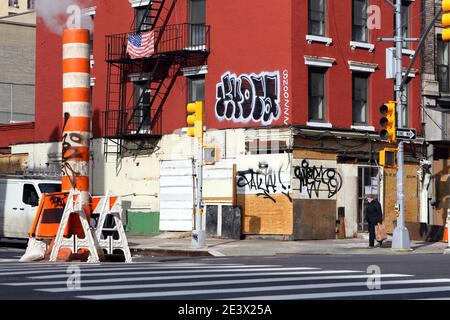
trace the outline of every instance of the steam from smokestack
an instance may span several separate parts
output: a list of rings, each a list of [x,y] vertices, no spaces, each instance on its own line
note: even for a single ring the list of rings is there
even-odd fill
[[[73,11],[68,13],[68,8],[75,8],[72,6],[76,6],[81,9],[89,7],[91,0],[36,0],[35,5],[35,9],[38,17],[42,18],[45,24],[50,31],[57,34],[62,34],[63,30],[68,27],[68,20]],[[83,15],[81,15],[81,25],[78,27],[88,29],[92,32],[93,30],[93,25],[91,17]]]

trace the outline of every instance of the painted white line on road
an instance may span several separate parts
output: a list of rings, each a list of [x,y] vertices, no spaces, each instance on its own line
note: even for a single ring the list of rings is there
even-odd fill
[[[247,279],[231,280],[209,281],[178,282],[172,283],[154,283],[144,284],[122,285],[96,286],[82,287],[76,291],[109,291],[120,290],[143,289],[165,288],[184,287],[191,287],[224,285],[243,284],[268,283],[271,282],[291,282],[304,280],[301,277],[288,277],[286,278],[267,278]],[[60,288],[42,289],[35,289],[40,291],[56,293],[65,292],[73,292],[73,289],[69,289],[65,286]],[[384,275],[378,275],[378,278],[387,278],[404,277],[401,275],[393,274],[391,275],[388,274]],[[367,278],[373,275],[358,275],[359,278]],[[327,277],[316,277],[321,280]]]
[[[130,272],[114,272],[84,273],[80,276],[83,278],[88,277],[97,277],[101,276],[105,277],[112,276],[123,276],[136,275],[159,274],[186,274],[209,273],[237,272],[248,271],[259,271],[263,272],[270,271],[281,271],[304,270],[313,270],[318,268],[308,268],[298,267],[296,268],[252,268],[244,269],[246,268],[238,269],[215,269],[193,270],[180,270],[160,271],[156,271]],[[50,279],[67,278],[67,273],[62,275],[57,275],[39,276],[29,277],[32,279]]]
[[[259,276],[300,275],[329,274],[360,273],[364,271],[356,271],[340,270],[336,271],[330,270],[325,271],[309,271],[285,272],[251,273],[253,272],[247,273],[225,274],[219,275],[215,274],[209,275],[195,275],[195,279],[203,279],[226,278]],[[82,278],[82,284],[88,284],[132,282],[138,281],[140,282],[149,281],[162,281],[171,280],[192,279],[192,275],[183,275],[179,276],[164,276],[144,277],[112,278],[87,280]],[[1,283],[1,285],[14,286],[34,286],[67,285],[67,280],[62,281],[37,281],[27,282],[5,283]],[[367,274],[362,275],[352,276],[321,276],[301,277],[302,281],[326,279],[352,279],[353,277],[358,278],[368,278]],[[398,275],[404,277],[408,277],[412,275]]]
[[[322,293],[302,294],[271,295],[263,296],[251,296],[240,298],[224,298],[224,300],[301,300],[342,298],[350,297],[375,296],[393,295],[408,294],[425,293],[442,292],[450,292],[450,286],[440,286],[436,287],[422,287],[414,288],[392,289],[370,290],[360,291],[338,292],[326,292]]]
[[[0,272],[0,276],[23,275],[43,274],[50,273],[60,273],[64,275],[62,276],[67,276],[66,270],[68,266],[53,268],[46,268],[26,270],[7,272]],[[119,267],[104,267],[90,268],[80,267],[81,272],[83,276],[89,275],[91,273],[95,273],[101,271],[118,271],[135,270],[139,270],[148,269],[149,267],[143,266],[135,266],[123,267],[117,266]],[[193,269],[195,270],[200,269],[207,269],[216,268],[216,266],[180,266],[162,265],[155,267],[150,267],[152,270],[180,269],[184,269],[188,270]],[[217,267],[225,269],[242,268],[250,268],[254,266],[219,266]],[[258,265],[254,267],[265,267],[268,265]],[[37,278],[36,276],[31,278]],[[272,265],[269,266],[272,267]]]
[[[112,294],[90,295],[76,296],[79,298],[99,300],[114,299],[130,299],[145,298],[162,297],[185,296],[212,294],[235,293],[243,293],[271,291],[309,290],[314,289],[323,289],[349,287],[358,287],[360,286],[367,287],[367,281],[362,282],[340,283],[310,284],[312,285],[297,285],[275,286],[254,287],[234,288],[207,289],[199,290],[160,291],[132,293]],[[383,285],[396,285],[413,284],[436,283],[443,283],[450,282],[450,279],[426,279],[424,280],[409,280],[387,281],[383,281]],[[378,292],[383,290],[371,290],[374,292]],[[309,294],[313,296],[322,294]],[[336,295],[341,293],[332,293]],[[359,291],[363,292],[367,293],[367,291]]]

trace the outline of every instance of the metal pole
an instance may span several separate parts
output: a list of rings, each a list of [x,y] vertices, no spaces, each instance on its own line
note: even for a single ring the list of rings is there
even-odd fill
[[[13,84],[11,84],[10,87],[10,123],[13,123]]]
[[[405,225],[404,208],[404,142],[400,141],[398,145],[397,164],[398,168],[397,175],[397,208],[400,213],[397,219],[397,225],[394,231],[392,243],[392,249],[402,249],[406,250],[410,249],[410,245],[409,232]],[[402,18],[402,0],[396,0],[395,7],[395,30],[395,42],[396,52],[395,56],[396,62],[396,72],[395,89],[397,104],[397,127],[402,128],[403,115],[402,113],[403,107],[402,94],[402,90],[401,86],[403,78],[402,73],[403,73],[402,54],[403,45]]]
[[[196,198],[195,230],[193,231],[192,238],[192,245],[197,248],[202,248],[206,246],[205,233],[202,229],[202,194],[203,176],[202,178],[203,170],[203,138],[198,136],[197,143],[197,149],[198,153],[196,163],[196,179],[197,183]]]

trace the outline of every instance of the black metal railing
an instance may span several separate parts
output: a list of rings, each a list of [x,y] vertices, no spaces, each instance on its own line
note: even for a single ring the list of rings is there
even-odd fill
[[[140,115],[142,116],[137,116],[137,113],[132,110],[127,111],[117,110],[109,110],[102,113],[104,124],[104,131],[102,136],[106,138],[128,138],[134,136],[136,137],[141,136],[161,136],[162,132],[161,123],[161,115],[157,114],[158,119],[153,119],[156,115],[156,108],[152,108],[149,113],[142,109]],[[150,126],[153,122],[153,127]]]
[[[186,54],[190,52],[209,52],[210,44],[210,26],[203,24],[193,24],[183,23],[185,24],[168,25],[153,29],[155,42],[154,54],[173,53],[182,53]],[[128,33],[108,35],[106,37],[106,58],[107,62],[126,62],[131,60],[130,56],[127,53]]]

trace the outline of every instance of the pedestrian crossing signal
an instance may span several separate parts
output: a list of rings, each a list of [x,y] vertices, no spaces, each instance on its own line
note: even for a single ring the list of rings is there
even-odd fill
[[[398,150],[399,149],[391,148],[386,148],[382,150],[381,149],[379,156],[379,162],[380,166],[385,167],[389,167],[396,168],[396,154]]]

